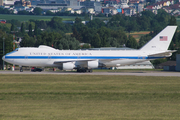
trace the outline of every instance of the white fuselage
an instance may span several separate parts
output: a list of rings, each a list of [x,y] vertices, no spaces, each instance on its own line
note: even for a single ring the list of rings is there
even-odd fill
[[[149,58],[148,55],[150,54],[154,54],[155,52],[150,51],[130,50],[58,50],[53,48],[47,47],[49,48],[19,48],[12,52],[4,56],[3,59],[7,62],[17,65],[24,66],[60,66],[57,64],[53,64],[58,61],[59,62],[77,61],[81,61],[81,62],[85,60],[89,61],[94,60],[98,60],[99,64],[102,64],[106,66],[107,67],[113,67],[135,63],[142,62],[147,60],[154,59],[155,58]]]

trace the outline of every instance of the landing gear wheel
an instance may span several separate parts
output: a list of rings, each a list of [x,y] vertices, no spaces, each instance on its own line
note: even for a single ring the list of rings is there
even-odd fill
[[[87,72],[86,68],[85,70],[84,68],[83,72]]]
[[[92,69],[87,69],[89,70],[87,71],[91,73],[92,71]]]
[[[23,70],[21,66],[20,68],[20,72],[23,72]]]
[[[90,72],[91,74],[92,70],[93,69],[77,69],[77,72],[85,72],[83,73],[87,72]]]

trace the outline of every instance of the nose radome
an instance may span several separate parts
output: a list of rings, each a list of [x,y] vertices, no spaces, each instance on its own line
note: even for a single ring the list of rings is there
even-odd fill
[[[5,60],[5,56],[3,56],[2,59]]]

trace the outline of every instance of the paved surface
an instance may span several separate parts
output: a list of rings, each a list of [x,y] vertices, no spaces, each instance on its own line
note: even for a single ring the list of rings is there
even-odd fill
[[[26,71],[22,72],[16,71],[0,71],[0,74],[49,74],[64,75],[121,75],[136,76],[175,76],[180,77],[180,72],[174,72],[158,71],[149,71],[135,72],[137,71],[129,72],[112,72],[114,71],[110,72],[101,72],[85,73],[69,72],[61,72],[57,71],[55,72],[51,71],[35,72]]]

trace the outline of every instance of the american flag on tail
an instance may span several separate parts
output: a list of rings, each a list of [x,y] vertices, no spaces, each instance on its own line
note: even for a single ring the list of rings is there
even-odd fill
[[[160,38],[160,41],[167,41],[168,39],[168,37],[166,36],[160,36],[159,40]]]

